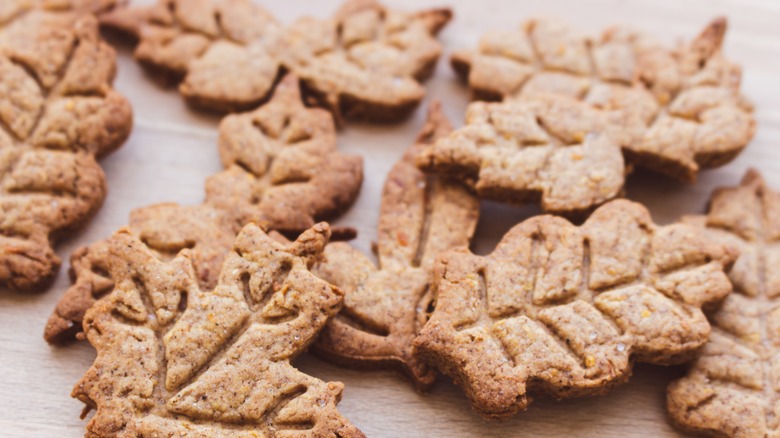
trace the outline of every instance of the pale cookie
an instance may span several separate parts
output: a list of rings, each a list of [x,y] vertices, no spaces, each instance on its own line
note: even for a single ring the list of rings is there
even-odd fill
[[[676,425],[687,431],[716,436],[745,437],[777,437],[780,426],[778,415],[777,375],[780,368],[778,357],[780,310],[777,299],[780,290],[780,194],[767,187],[758,172],[750,170],[739,187],[720,189],[714,192],[707,216],[687,217],[685,221],[701,228],[712,241],[732,245],[739,249],[740,256],[728,274],[736,292],[727,297],[720,309],[709,315],[713,332],[701,355],[692,365],[686,377],[672,383],[668,390],[667,403],[670,416]]]
[[[412,341],[425,322],[431,299],[429,288],[434,258],[446,250],[467,246],[475,228],[479,212],[479,201],[461,184],[441,178],[427,177],[413,165],[413,155],[425,144],[429,144],[449,132],[451,127],[436,102],[429,109],[428,121],[417,139],[417,144],[409,148],[400,162],[396,163],[388,175],[384,185],[376,249],[379,261],[378,267],[364,255],[346,243],[330,243],[326,249],[324,259],[312,269],[315,274],[346,291],[344,308],[325,328],[314,346],[315,352],[331,360],[348,366],[396,368],[407,374],[417,388],[426,390],[434,381],[436,373],[412,354]]]
[[[363,437],[362,433],[336,411],[344,386],[339,382],[325,382],[302,373],[289,362],[307,348],[318,332],[342,306],[343,292],[310,273],[308,268],[321,253],[329,237],[328,224],[319,224],[302,234],[294,243],[285,246],[273,240],[254,224],[243,228],[225,259],[218,284],[212,289],[202,289],[197,281],[189,251],[185,251],[169,262],[162,261],[128,230],[119,230],[108,242],[106,266],[117,287],[88,311],[84,323],[85,334],[98,353],[93,365],[74,388],[72,395],[97,412],[86,427],[88,437],[159,437],[163,436],[214,437],[280,436]]]
[[[486,135],[456,144],[447,139],[431,153],[423,166],[466,176],[481,185],[484,196],[510,201],[514,198],[526,198],[529,190],[544,198],[553,182],[541,175],[539,182],[522,183],[511,179],[515,172],[519,180],[529,178],[527,167],[513,167],[530,159],[532,163],[561,158],[530,146],[547,146],[551,140],[560,146],[579,146],[588,132],[610,133],[630,164],[645,167],[683,181],[693,182],[701,169],[720,166],[732,160],[747,144],[754,134],[755,124],[751,107],[740,94],[741,69],[723,57],[721,49],[726,29],[726,19],[720,18],[711,22],[695,40],[674,49],[667,48],[646,36],[627,29],[612,28],[597,38],[589,37],[567,25],[553,20],[532,20],[516,31],[491,31],[483,37],[477,50],[456,53],[451,60],[455,69],[469,84],[478,98],[525,102],[541,95],[558,97],[562,119],[588,112],[587,120],[598,119],[593,123],[579,122],[576,131],[557,132],[556,125],[568,122],[555,118],[533,119],[533,115],[516,109],[503,110],[505,120],[486,121]],[[538,172],[556,174],[552,164],[537,164]],[[495,142],[495,133],[507,136],[506,141]],[[588,174],[582,169],[577,176],[586,182]],[[586,162],[598,163],[599,157],[585,157]],[[503,145],[500,158],[491,150]],[[601,196],[611,196],[616,192],[614,183],[611,192]],[[524,131],[514,138],[516,129]],[[595,190],[585,197],[594,198]]]
[[[465,251],[451,251],[437,259],[431,288],[436,298],[434,311],[414,343],[418,356],[453,378],[465,391],[476,411],[488,418],[504,418],[526,408],[534,394],[547,394],[560,398],[600,394],[629,377],[633,361],[667,364],[690,360],[707,341],[711,328],[700,307],[721,301],[732,289],[724,271],[736,256],[731,248],[710,241],[706,233],[681,223],[661,227],[654,225],[647,210],[639,204],[617,199],[601,207],[580,227],[554,216],[537,216],[512,228],[489,256],[477,256]]]
[[[248,222],[262,223],[271,229],[292,233],[298,233],[314,225],[315,221],[332,218],[347,209],[358,195],[363,177],[362,157],[342,154],[337,151],[335,128],[331,115],[325,110],[305,107],[302,103],[297,79],[289,74],[278,86],[273,97],[268,103],[252,112],[227,116],[220,124],[219,150],[225,170],[209,178],[206,183],[206,198],[203,204],[196,206],[182,206],[175,204],[163,204],[138,209],[130,215],[129,229],[158,254],[159,259],[172,258],[183,249],[189,248],[201,287],[210,288],[216,283],[216,275],[236,233]],[[49,343],[59,343],[70,339],[80,331],[83,314],[98,298],[112,290],[113,283],[104,266],[106,242],[98,242],[73,253],[71,275],[73,283],[56,307],[47,324],[44,336]]]
[[[403,13],[387,9],[374,0],[348,0],[332,19],[303,18],[285,30],[268,12],[246,0],[160,0],[155,7],[119,9],[103,17],[103,24],[134,36],[139,42],[135,52],[136,59],[151,70],[181,82],[178,88],[188,103],[196,108],[215,111],[233,111],[256,106],[270,94],[281,70],[291,71],[301,78],[309,95],[331,111],[339,122],[343,117],[393,122],[406,116],[422,101],[424,90],[419,82],[430,76],[442,49],[435,36],[451,17],[450,10],[440,9],[411,13]]]
[[[126,99],[111,87],[115,72],[115,52],[99,38],[97,22],[91,15],[80,18],[78,12],[67,9],[50,11],[33,3],[4,3],[0,10],[0,285],[20,290],[41,289],[53,278],[61,262],[51,246],[59,237],[85,224],[101,205],[106,193],[105,175],[94,158],[107,154],[120,146],[128,136],[132,125],[132,111]]]

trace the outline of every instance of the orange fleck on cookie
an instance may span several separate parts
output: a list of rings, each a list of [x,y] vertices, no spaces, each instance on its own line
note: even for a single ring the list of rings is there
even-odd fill
[[[442,49],[435,36],[451,17],[450,10],[440,9],[409,13],[390,10],[373,0],[348,0],[331,19],[302,18],[286,28],[277,22],[268,12],[246,0],[160,0],[154,7],[117,10],[103,17],[103,24],[134,36],[139,42],[135,52],[136,59],[153,72],[180,82],[179,89],[188,103],[196,108],[214,111],[231,111],[254,107],[270,95],[280,71],[287,70],[296,74],[304,84],[307,95],[331,111],[339,122],[345,117],[382,121],[393,121],[403,118],[418,106],[425,93],[419,82],[430,76]]]
[[[415,341],[417,356],[453,378],[465,391],[476,411],[488,418],[503,418],[526,408],[533,394],[547,394],[560,398],[600,394],[629,377],[633,361],[668,364],[690,360],[707,341],[711,328],[700,307],[721,301],[732,289],[724,271],[736,257],[732,248],[713,242],[700,229],[682,224],[656,227],[646,209],[638,204],[617,199],[601,207],[579,228],[562,218],[547,215],[532,218],[512,228],[489,256],[476,256],[465,250],[448,252],[437,259],[432,286],[437,306]]]
[[[750,170],[738,187],[717,189],[712,197],[707,216],[686,217],[684,221],[701,228],[710,240],[734,246],[739,250],[739,257],[728,274],[735,292],[728,296],[720,308],[709,315],[713,328],[713,332],[701,355],[693,364],[685,377],[672,383],[668,388],[667,407],[673,422],[683,430],[716,436],[745,437],[772,436],[780,427],[776,414],[777,327],[780,322],[777,299],[780,294],[780,215],[780,194],[767,187],[758,172]]]
[[[363,173],[362,157],[342,154],[337,151],[335,128],[331,115],[326,110],[305,107],[302,102],[297,79],[290,74],[278,85],[272,100],[251,112],[227,116],[220,125],[219,150],[225,170],[210,177],[206,183],[206,199],[202,205],[184,206],[172,203],[149,206],[132,211],[128,228],[162,259],[172,258],[183,249],[189,249],[200,285],[206,289],[214,286],[222,262],[237,232],[247,223],[254,222],[278,231],[298,233],[314,225],[316,221],[336,216],[348,208],[359,194]],[[84,312],[113,287],[113,281],[106,271],[105,262],[106,241],[77,250],[71,258],[71,275],[73,283],[56,307],[47,324],[44,336],[50,343],[59,343],[71,338],[80,331]]]
[[[418,389],[427,389],[434,381],[436,372],[413,356],[412,341],[425,321],[432,298],[429,289],[434,259],[443,251],[467,246],[475,228],[479,212],[479,201],[462,184],[443,178],[427,177],[413,165],[413,155],[425,144],[429,144],[449,132],[451,128],[438,103],[433,103],[429,110],[428,119],[415,144],[407,150],[402,160],[395,164],[386,179],[383,191],[377,246],[379,263],[376,267],[367,257],[346,243],[332,243],[325,249],[324,258],[312,269],[315,274],[346,291],[344,308],[325,328],[313,347],[317,353],[331,360],[348,366],[396,368],[405,373]]]
[[[106,266],[117,287],[85,315],[86,337],[98,352],[95,361],[71,393],[96,413],[87,426],[88,436],[158,436],[223,437],[287,435],[362,437],[362,433],[336,410],[344,387],[340,382],[324,382],[296,370],[289,361],[307,348],[318,332],[342,306],[343,292],[310,273],[308,268],[321,253],[330,234],[327,224],[317,224],[286,247],[267,236],[257,225],[247,225],[239,234],[222,267],[219,283],[212,290],[200,288],[188,249],[164,263],[129,230],[120,230],[108,241]]]
[[[625,28],[611,28],[598,37],[590,37],[563,23],[551,20],[532,20],[516,31],[493,31],[484,35],[477,50],[455,53],[451,63],[480,99],[490,100],[503,99],[504,104],[475,104],[466,125],[428,150],[419,163],[425,169],[444,172],[473,183],[482,197],[512,202],[541,198],[543,207],[552,212],[566,213],[597,205],[619,194],[623,181],[622,171],[638,165],[689,183],[695,180],[700,170],[724,165],[742,151],[754,134],[755,126],[751,105],[740,95],[741,68],[725,59],[721,49],[726,29],[725,18],[713,20],[695,39],[676,48],[668,48],[639,33]],[[609,135],[614,143],[609,150],[588,145],[589,134]]]
[[[106,194],[105,175],[95,159],[118,148],[128,136],[132,125],[132,112],[128,101],[111,87],[115,72],[115,52],[100,39],[96,18],[84,14],[84,2],[50,9],[41,2],[10,2],[0,5],[0,285],[20,290],[39,289],[51,282],[61,262],[52,247],[58,237],[85,224],[101,205]]]

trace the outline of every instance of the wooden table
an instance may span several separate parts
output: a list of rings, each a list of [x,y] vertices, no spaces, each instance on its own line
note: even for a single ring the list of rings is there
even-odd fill
[[[667,224],[683,214],[701,212],[713,187],[736,184],[747,167],[758,167],[773,187],[780,188],[780,5],[776,0],[645,0],[564,0],[528,1],[506,0],[459,1],[451,0],[385,0],[393,6],[407,9],[450,2],[457,15],[441,35],[447,52],[460,47],[473,47],[482,31],[494,28],[510,29],[531,16],[560,16],[590,31],[621,22],[652,33],[669,42],[692,37],[715,15],[724,14],[730,19],[725,53],[744,68],[744,93],[755,103],[758,132],[749,148],[727,167],[703,173],[696,185],[682,185],[652,174],[638,173],[629,178],[627,196],[649,206],[656,221]],[[359,372],[333,366],[306,354],[296,362],[303,371],[323,379],[344,381],[347,387],[339,410],[371,437],[426,436],[464,437],[469,436],[666,436],[675,434],[664,416],[665,385],[683,369],[637,365],[631,381],[603,397],[567,401],[539,400],[526,412],[504,422],[486,422],[472,412],[461,391],[444,377],[429,395],[419,394],[403,379],[392,372]],[[111,191],[103,207],[89,226],[60,245],[58,251],[65,261],[73,250],[108,235],[124,224],[132,208],[159,202],[197,203],[202,199],[204,178],[220,170],[216,147],[217,118],[190,112],[174,90],[162,89],[145,76],[131,59],[129,47],[119,47],[119,74],[115,85],[134,103],[135,129],[125,147],[103,161]],[[69,283],[66,262],[54,285],[46,294],[22,295],[0,290],[0,437],[82,437],[85,423],[78,418],[83,405],[69,396],[72,386],[93,361],[95,351],[85,342],[62,348],[50,348],[41,337],[48,315]],[[340,149],[365,156],[365,182],[358,203],[336,223],[355,226],[360,232],[354,244],[367,253],[375,236],[383,177],[414,138],[423,121],[423,109],[407,122],[396,126],[350,125],[339,134]],[[535,207],[515,208],[485,202],[474,248],[478,252],[488,252],[504,232],[516,223],[539,211]],[[444,59],[435,76],[427,85],[429,96],[443,100],[447,114],[460,125],[468,99],[468,91],[457,82]],[[291,0],[263,3],[286,24],[304,13],[324,17],[336,9],[340,0],[317,1]],[[135,0],[139,5],[152,0]]]

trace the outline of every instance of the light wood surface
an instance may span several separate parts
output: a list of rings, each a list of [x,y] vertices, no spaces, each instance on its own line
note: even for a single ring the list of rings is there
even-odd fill
[[[780,35],[780,3],[775,0],[588,0],[556,0],[534,1],[500,0],[463,1],[447,0],[386,0],[391,6],[408,9],[449,4],[455,11],[455,20],[441,33],[446,53],[461,47],[473,47],[482,31],[495,28],[511,29],[530,16],[559,16],[590,31],[622,22],[652,33],[669,42],[694,36],[709,19],[722,13],[730,18],[725,53],[744,67],[744,93],[755,103],[758,132],[749,148],[727,167],[703,173],[696,185],[682,185],[652,174],[637,173],[629,178],[627,196],[647,204],[657,222],[668,223],[683,214],[701,212],[713,187],[735,184],[750,165],[759,168],[771,185],[780,189]],[[631,381],[603,397],[565,401],[539,400],[526,412],[504,422],[485,422],[472,412],[460,389],[443,376],[430,394],[419,394],[402,378],[391,372],[361,372],[335,367],[307,354],[296,362],[303,371],[326,380],[340,380],[347,384],[340,410],[370,437],[583,436],[675,436],[664,415],[665,388],[669,381],[682,373],[682,369],[637,365]],[[163,89],[148,79],[130,57],[130,47],[119,47],[119,74],[115,85],[134,103],[135,129],[125,147],[103,161],[111,190],[104,206],[88,227],[61,244],[57,252],[66,260],[74,249],[109,235],[125,223],[132,208],[159,202],[197,203],[202,199],[204,178],[220,169],[216,148],[217,118],[190,112],[174,90]],[[48,315],[69,283],[65,262],[55,285],[45,294],[23,295],[0,290],[0,437],[82,437],[85,423],[78,419],[82,404],[68,396],[73,385],[94,359],[94,350],[85,342],[62,348],[50,348],[41,337]],[[412,141],[423,120],[423,109],[407,122],[394,126],[349,125],[339,136],[341,150],[364,155],[366,180],[357,204],[336,223],[355,226],[360,234],[354,244],[367,253],[375,236],[381,188],[386,172]],[[539,211],[534,207],[515,208],[485,203],[475,242],[475,252],[487,253],[505,231],[514,224]],[[460,125],[468,99],[467,90],[456,82],[447,63],[443,59],[434,78],[427,83],[428,96],[443,100],[446,113]],[[288,0],[284,2],[261,2],[285,24],[304,13],[324,18],[338,8],[339,1]],[[134,0],[140,5],[152,0]]]

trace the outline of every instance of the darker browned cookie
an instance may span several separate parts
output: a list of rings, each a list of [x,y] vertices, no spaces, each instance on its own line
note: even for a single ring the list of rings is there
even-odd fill
[[[479,200],[460,184],[441,178],[427,177],[413,165],[413,155],[425,144],[429,144],[452,130],[438,103],[433,103],[429,111],[428,120],[417,141],[391,170],[384,185],[378,234],[377,250],[379,261],[378,268],[363,254],[345,243],[332,243],[325,249],[325,258],[312,269],[314,273],[346,291],[345,307],[325,328],[315,344],[315,351],[329,359],[350,366],[397,368],[407,374],[418,389],[427,389],[434,381],[436,372],[412,355],[412,341],[425,321],[431,298],[429,287],[434,259],[446,250],[467,246],[475,228],[479,211]]]
[[[83,2],[51,9],[49,3],[4,1],[0,9],[0,285],[20,290],[41,289],[52,279],[61,262],[52,247],[53,242],[65,232],[83,226],[102,204],[106,192],[105,177],[95,158],[107,154],[120,146],[128,136],[132,125],[132,111],[126,99],[113,90],[111,85],[115,71],[115,55],[113,50],[100,40],[96,18],[82,15]]]
[[[111,293],[88,311],[84,323],[85,334],[98,353],[93,365],[74,388],[72,395],[97,411],[87,426],[87,437],[132,436],[244,437],[261,436],[363,437],[362,433],[336,410],[344,387],[340,382],[324,382],[300,372],[289,361],[306,349],[318,332],[342,306],[343,292],[310,273],[308,268],[322,252],[330,234],[327,224],[317,224],[288,246],[276,242],[255,225],[248,225],[241,231],[227,256],[217,286],[210,290],[199,287],[189,249],[165,263],[129,230],[120,230],[108,241],[105,261],[108,273],[117,285]]]
[[[363,177],[362,157],[342,154],[337,151],[335,128],[331,115],[326,110],[305,107],[302,102],[297,79],[290,74],[278,86],[272,99],[266,104],[252,112],[227,116],[220,124],[219,150],[225,170],[209,178],[206,183],[206,198],[203,204],[196,206],[164,204],[141,208],[131,213],[129,229],[162,259],[172,258],[183,249],[190,249],[200,285],[210,289],[216,282],[216,275],[236,233],[247,223],[254,222],[279,231],[298,233],[314,225],[315,221],[333,217],[350,206],[359,192]],[[85,312],[97,299],[111,290],[114,285],[104,266],[106,244],[103,240],[73,253],[71,275],[73,283],[56,307],[47,324],[44,336],[50,343],[59,343],[70,339],[81,330],[81,321]]]
[[[758,172],[750,170],[739,187],[718,189],[713,195],[707,216],[686,217],[684,221],[701,228],[712,241],[725,243],[738,248],[740,255],[729,274],[735,292],[727,297],[720,309],[709,315],[713,332],[701,355],[693,364],[686,377],[672,383],[668,390],[667,402],[670,418],[683,430],[715,436],[744,437],[762,437],[775,435],[780,427],[777,416],[777,354],[779,342],[780,312],[777,301],[780,287],[780,194],[767,187]]]
[[[224,212],[204,205],[186,206],[170,203],[140,208],[131,212],[128,229],[136,236],[161,260],[169,260],[185,249],[189,250],[194,269],[200,286],[206,289],[214,288],[225,255],[229,250],[240,225]],[[49,343],[62,344],[81,334],[84,314],[98,300],[113,290],[114,283],[107,266],[109,240],[101,240],[76,250],[71,256],[70,278],[72,283],[61,298],[46,324],[44,337]]]
[[[628,378],[633,361],[667,364],[690,360],[707,341],[711,328],[700,307],[721,301],[732,288],[724,272],[736,255],[731,248],[711,241],[701,230],[680,223],[661,227],[654,225],[647,210],[639,204],[617,199],[601,207],[579,228],[557,216],[537,216],[510,229],[490,256],[476,256],[467,251],[450,251],[436,260],[432,289],[436,297],[436,308],[414,343],[418,356],[453,378],[465,391],[476,411],[488,418],[503,418],[526,408],[533,394],[547,393],[559,398],[599,394]]]
[[[471,182],[481,196],[511,203],[540,198],[545,210],[561,213],[580,212],[616,196],[623,186],[624,156],[628,164],[645,167],[683,181],[693,182],[701,169],[720,166],[732,160],[747,144],[756,130],[751,107],[740,94],[741,69],[724,58],[721,49],[727,22],[723,18],[712,21],[695,40],[671,50],[636,32],[618,28],[608,30],[598,38],[591,38],[563,23],[547,20],[531,20],[519,31],[486,33],[476,51],[458,52],[453,58],[453,65],[480,98],[505,100],[503,104],[474,104],[466,125],[428,150],[418,162],[423,168],[449,174]],[[589,145],[588,134],[609,135],[615,144],[607,148]]]
[[[398,120],[408,115],[422,100],[425,92],[419,82],[431,75],[442,48],[434,36],[451,18],[451,12],[443,8],[408,14],[391,10],[372,0],[348,0],[332,19],[303,18],[285,29],[266,11],[248,0],[160,0],[154,7],[119,9],[103,17],[103,24],[135,36],[139,42],[134,55],[143,65],[180,83],[180,91],[189,104],[200,109],[215,111],[244,110],[255,106],[269,96],[281,69],[292,71],[302,80],[309,95],[331,111],[339,122],[343,117],[385,121]]]

